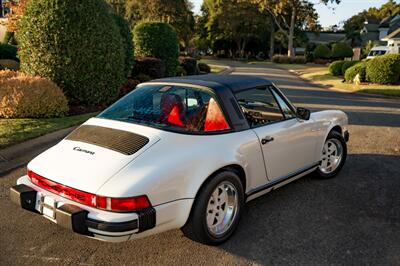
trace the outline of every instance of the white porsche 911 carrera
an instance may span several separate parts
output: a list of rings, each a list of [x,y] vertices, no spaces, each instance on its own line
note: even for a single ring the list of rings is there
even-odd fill
[[[63,140],[34,159],[28,165],[27,175],[20,178],[10,192],[11,199],[23,208],[40,214],[61,226],[83,235],[106,241],[125,241],[173,229],[181,228],[186,236],[201,243],[216,245],[228,239],[236,229],[245,203],[270,191],[312,172],[324,179],[335,176],[345,163],[347,152],[346,143],[349,137],[347,115],[340,111],[311,112],[304,108],[295,108],[276,86],[265,79],[247,76],[200,75],[191,77],[163,79],[144,83],[96,117],[89,120],[74,131]]]

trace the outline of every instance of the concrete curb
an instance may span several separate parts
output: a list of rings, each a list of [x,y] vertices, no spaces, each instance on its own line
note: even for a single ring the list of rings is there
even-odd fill
[[[24,165],[39,154],[45,150],[53,146],[60,141],[78,126],[74,126],[69,128],[63,129],[25,142],[8,147],[4,149],[0,150],[0,176],[14,169]]]
[[[217,73],[219,75],[226,75],[230,74],[235,71],[235,68],[230,66],[225,65],[209,64],[210,67],[221,67],[225,68],[225,69]]]

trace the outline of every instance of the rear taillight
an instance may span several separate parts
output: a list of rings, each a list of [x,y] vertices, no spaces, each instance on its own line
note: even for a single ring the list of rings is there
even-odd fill
[[[132,212],[151,207],[151,204],[147,196],[144,195],[135,197],[125,198],[113,198],[101,196],[86,192],[71,188],[47,179],[37,174],[32,171],[28,170],[28,175],[32,182],[33,183],[38,186],[53,193],[76,202],[89,206],[105,210],[119,212]]]

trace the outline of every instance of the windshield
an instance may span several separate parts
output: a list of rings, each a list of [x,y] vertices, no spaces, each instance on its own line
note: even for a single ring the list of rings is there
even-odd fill
[[[369,56],[378,56],[386,54],[386,51],[384,50],[372,50],[371,52],[370,50]]]
[[[108,119],[147,125],[167,130],[189,132],[208,132],[226,130],[231,129],[214,95],[206,90],[182,86],[160,85],[142,85],[101,113],[98,117]]]

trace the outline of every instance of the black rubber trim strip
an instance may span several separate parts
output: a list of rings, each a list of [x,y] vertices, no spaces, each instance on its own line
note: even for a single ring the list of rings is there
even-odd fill
[[[86,219],[86,224],[89,228],[98,230],[106,232],[123,232],[130,231],[138,229],[138,220],[134,220],[125,222],[115,223],[106,222],[98,221],[90,219]]]
[[[313,165],[296,172],[275,180],[262,186],[256,188],[252,190],[247,193],[247,196],[250,196],[275,186],[279,184],[295,177],[316,167],[321,164],[319,162],[314,164]]]

